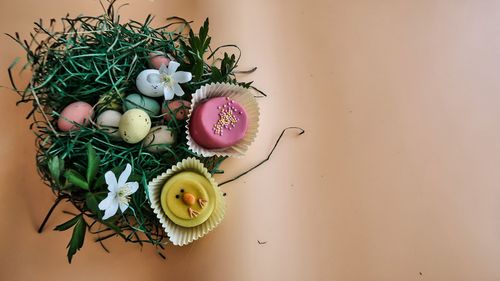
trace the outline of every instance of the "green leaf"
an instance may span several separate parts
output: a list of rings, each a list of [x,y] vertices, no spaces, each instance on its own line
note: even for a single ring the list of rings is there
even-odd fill
[[[209,26],[209,22],[208,17],[202,26],[201,26],[197,37],[191,29],[189,32],[188,40],[189,44],[187,45],[181,40],[180,45],[182,49],[185,49],[186,55],[191,64],[191,72],[193,75],[193,81],[201,81],[204,70],[205,64],[204,59],[204,55],[208,49],[212,38],[208,34]]]
[[[68,256],[68,262],[71,263],[72,259],[72,258],[77,251],[80,250],[84,243],[84,241],[86,230],[86,226],[87,226],[82,214],[81,214],[77,216],[78,220],[73,230],[72,236],[69,243],[67,247],[68,249],[67,258]]]
[[[211,66],[211,79],[215,82],[219,82],[223,80],[221,80],[222,76],[221,73],[217,67],[213,66]]]
[[[48,167],[51,174],[57,185],[61,186],[60,179],[61,174],[64,169],[64,160],[61,159],[57,156],[55,156],[48,161]]]
[[[193,75],[196,81],[200,81],[202,78],[203,72],[203,68],[204,64],[203,60],[197,60],[194,65],[193,68],[192,73],[193,71]]]
[[[85,202],[88,209],[90,210],[99,217],[100,217],[100,212],[98,206],[98,202],[97,198],[93,193],[89,192],[85,194]]]
[[[206,18],[204,22],[203,26],[200,27],[199,36],[201,40],[205,40],[208,34],[209,22],[209,18]]]
[[[106,182],[105,184],[105,178],[103,174],[102,176],[98,177],[93,187],[93,190],[101,190],[103,186],[105,186]]]
[[[71,170],[67,170],[64,175],[69,182],[83,189],[88,190],[89,188],[88,184],[83,177],[77,171],[73,170],[69,169]]]
[[[87,145],[88,153],[87,152],[88,157],[87,178],[87,182],[90,186],[94,180],[98,170],[100,159],[92,145],[90,143]]]
[[[54,230],[60,231],[64,231],[68,229],[77,223],[79,219],[79,216],[75,216],[75,217],[68,221],[62,224],[55,227]]]

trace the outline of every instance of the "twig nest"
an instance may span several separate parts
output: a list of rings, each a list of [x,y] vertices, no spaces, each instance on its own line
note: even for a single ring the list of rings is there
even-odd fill
[[[79,129],[77,124],[84,126],[88,124],[92,116],[93,112],[92,106],[88,103],[81,101],[77,101],[79,102],[74,102],[66,106],[62,111],[59,118],[57,123],[58,127],[61,131],[70,131]]]
[[[238,85],[251,85],[236,78],[238,60],[235,55],[224,54],[221,58],[212,53],[208,18],[198,31],[192,29],[189,21],[178,18],[169,18],[167,24],[157,28],[148,20],[139,26],[135,20],[124,22],[110,19],[120,17],[114,0],[110,5],[104,14],[97,16],[82,15],[74,17],[65,16],[55,26],[37,26],[32,36],[43,40],[31,40],[30,46],[25,46],[19,36],[10,36],[27,51],[28,65],[33,73],[25,87],[19,88],[12,74],[16,61],[8,69],[13,87],[21,97],[20,103],[35,99],[28,115],[34,120],[30,127],[37,136],[37,166],[42,178],[58,196],[56,204],[67,198],[80,212],[75,217],[60,225],[57,230],[72,230],[73,235],[68,248],[68,261],[81,248],[86,232],[93,232],[86,224],[113,222],[115,232],[126,241],[150,243],[161,248],[165,239],[170,239],[174,245],[185,245],[205,235],[222,221],[225,211],[225,198],[211,174],[222,171],[220,167],[227,157],[212,156],[242,156],[255,137],[260,113],[255,99],[248,89]],[[222,108],[216,110],[215,120],[211,119],[208,127],[221,137],[240,130],[241,135],[220,146],[210,146],[199,136],[189,137],[189,116],[193,113],[192,128],[204,119],[195,117],[194,108],[202,112],[204,102],[210,103],[222,99]],[[128,235],[131,228],[140,231],[140,235]],[[150,201],[152,209],[144,208],[145,200]],[[230,80],[237,84],[211,83]],[[167,101],[163,110],[164,115],[159,114],[163,101]],[[168,50],[168,54],[153,50]],[[246,128],[235,127],[246,124]]]

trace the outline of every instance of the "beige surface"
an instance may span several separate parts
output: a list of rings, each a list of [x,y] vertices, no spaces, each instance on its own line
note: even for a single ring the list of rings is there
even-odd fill
[[[149,246],[141,249],[116,239],[107,244],[113,254],[107,254],[89,238],[71,266],[66,263],[65,248],[70,235],[49,230],[67,218],[60,207],[48,224],[48,231],[39,236],[35,231],[53,199],[48,188],[39,183],[33,164],[33,138],[23,118],[29,107],[14,107],[15,96],[2,89],[0,133],[0,280],[455,280],[500,280],[500,82],[500,22],[498,1],[426,1],[313,1],[143,1],[136,0],[123,10],[124,17],[143,18],[148,12],[161,16],[180,15],[200,22],[206,15],[211,18],[212,34],[216,43],[237,43],[243,50],[243,66],[259,66],[259,71],[249,77],[271,96],[261,101],[263,123],[259,138],[246,158],[225,163],[227,178],[264,157],[282,128],[291,125],[303,126],[308,134],[298,138],[290,134],[266,165],[239,181],[224,188],[228,195],[228,213],[224,222],[210,235],[186,248],[167,247],[168,261],[161,260]],[[3,0],[0,4],[1,33],[19,31],[25,36],[36,18],[58,17],[66,13],[98,13],[97,1],[85,0],[65,1]],[[1,37],[0,83],[7,84],[6,69],[12,58],[21,54],[13,42]],[[268,242],[259,246],[257,240]]]

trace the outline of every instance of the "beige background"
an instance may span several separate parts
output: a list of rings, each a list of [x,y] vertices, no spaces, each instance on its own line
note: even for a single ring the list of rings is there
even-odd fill
[[[128,0],[132,4],[121,11],[124,18],[143,19],[148,12],[161,18],[177,15],[192,19],[199,25],[205,16],[210,17],[214,43],[237,43],[243,50],[242,66],[258,66],[260,71],[248,77],[269,94],[269,98],[260,100],[263,120],[259,137],[246,158],[225,163],[226,179],[265,157],[283,126],[296,125],[306,128],[307,133],[299,138],[289,133],[270,162],[241,180],[223,188],[228,194],[228,213],[224,222],[207,237],[187,247],[167,247],[167,262],[159,258],[151,247],[139,248],[116,239],[107,243],[112,253],[107,254],[87,236],[86,245],[71,265],[67,265],[65,247],[70,235],[49,230],[67,219],[62,210],[72,210],[69,206],[60,207],[49,222],[46,233],[39,235],[35,231],[53,200],[50,190],[41,184],[35,171],[33,138],[24,119],[28,106],[15,107],[16,96],[2,88],[0,107],[0,280],[437,280],[500,280],[500,79],[500,2],[481,0],[290,1],[164,1]],[[59,17],[68,12],[72,14],[101,12],[95,0],[54,1],[22,0],[0,2],[0,29],[2,33],[20,31],[24,37],[37,18]],[[23,53],[3,35],[0,40],[0,84],[7,85],[6,69],[13,58]],[[261,246],[256,240],[268,242]]]

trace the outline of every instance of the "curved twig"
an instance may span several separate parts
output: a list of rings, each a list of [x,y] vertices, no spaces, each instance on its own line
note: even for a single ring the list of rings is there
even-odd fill
[[[275,150],[284,134],[287,130],[294,129],[298,130],[301,132],[297,135],[301,135],[305,133],[305,130],[299,127],[288,127],[284,129],[283,130],[277,140],[267,157],[263,160],[246,171],[235,177],[226,181],[225,181],[218,185],[221,186],[236,180],[250,172],[269,160],[274,151]]]

